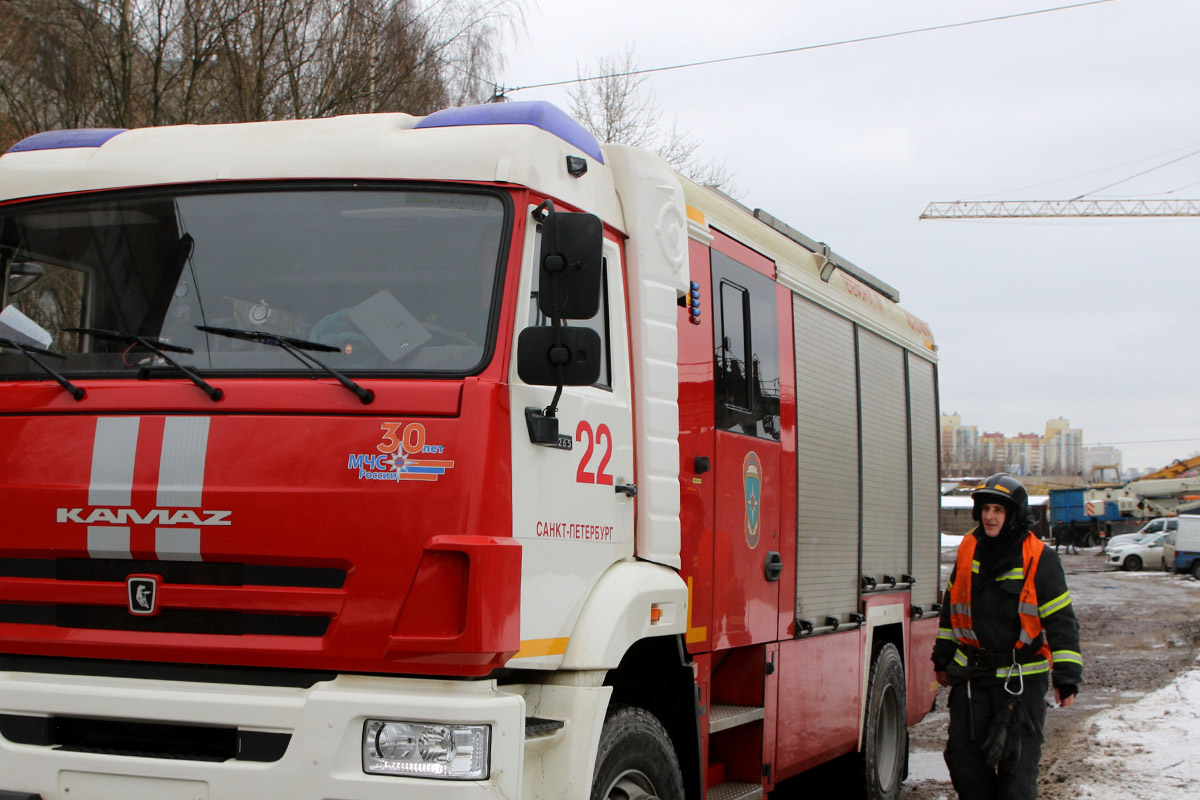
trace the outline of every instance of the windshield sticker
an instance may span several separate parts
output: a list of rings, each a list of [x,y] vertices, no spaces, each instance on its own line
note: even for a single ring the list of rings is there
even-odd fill
[[[353,453],[348,456],[347,469],[357,471],[358,480],[385,481],[436,481],[455,465],[454,461],[435,457],[444,454],[444,445],[427,444],[425,428],[422,423],[384,422],[381,426],[383,433],[374,453]]]

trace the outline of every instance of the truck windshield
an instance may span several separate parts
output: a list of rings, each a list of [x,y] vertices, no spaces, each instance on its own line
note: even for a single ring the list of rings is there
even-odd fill
[[[171,352],[178,362],[198,372],[231,373],[295,372],[306,368],[284,350],[251,338],[216,335],[197,326],[288,336],[333,347],[321,359],[340,371],[464,374],[481,369],[495,339],[496,293],[509,204],[503,195],[481,191],[315,185],[240,188],[211,191],[147,191],[91,195],[0,208],[0,267],[3,271],[0,337],[44,348],[67,357],[53,366],[68,375],[136,375],[139,368],[163,366],[162,360],[127,341],[67,329],[84,328],[155,339],[192,352]],[[0,351],[0,378],[45,376],[29,358],[10,347]]]

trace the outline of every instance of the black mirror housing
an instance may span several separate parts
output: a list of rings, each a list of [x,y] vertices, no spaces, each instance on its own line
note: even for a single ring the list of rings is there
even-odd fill
[[[594,384],[599,378],[601,366],[601,340],[599,334],[590,328],[570,327],[530,327],[521,331],[518,338],[517,369],[520,379],[528,385],[559,386],[561,366],[561,386],[586,386]]]
[[[541,251],[539,257],[539,283],[538,306],[542,314],[551,319],[589,319],[598,312],[601,294],[603,226],[596,214],[548,211],[541,220],[542,230]]]

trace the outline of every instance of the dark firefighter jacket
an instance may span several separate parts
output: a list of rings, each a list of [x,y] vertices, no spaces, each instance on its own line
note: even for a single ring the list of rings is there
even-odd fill
[[[1026,565],[1022,564],[1021,547],[1009,548],[1003,563],[981,565],[976,559],[971,584],[972,627],[979,641],[979,648],[1003,661],[1006,653],[1011,664],[1011,655],[1021,633],[1018,600],[1025,578]],[[1034,577],[1038,611],[1052,658],[1052,680],[1055,687],[1076,687],[1082,682],[1082,663],[1079,640],[1079,626],[1073,610],[1061,562],[1055,552],[1044,546]],[[936,670],[943,671],[952,665],[967,666],[974,649],[962,644],[956,639],[951,623],[951,590],[957,574],[957,565],[943,594],[939,631],[932,658]],[[1043,674],[1051,669],[1038,651],[1038,643],[1017,650],[1017,661],[1022,664],[1024,675]],[[1006,666],[995,666],[993,676],[1002,679],[1007,671]],[[967,536],[983,537],[982,527],[976,527]]]

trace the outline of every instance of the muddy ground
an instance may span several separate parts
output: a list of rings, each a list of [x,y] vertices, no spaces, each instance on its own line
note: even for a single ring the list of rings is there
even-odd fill
[[[1113,759],[1096,758],[1097,748],[1091,735],[1091,719],[1098,711],[1137,700],[1171,682],[1177,675],[1194,666],[1200,644],[1200,584],[1191,578],[1155,571],[1136,573],[1117,572],[1105,565],[1100,549],[1087,549],[1071,555],[1061,554],[1081,631],[1081,648],[1085,664],[1085,683],[1073,707],[1048,709],[1039,788],[1040,800],[1078,800],[1078,782],[1085,776],[1094,782],[1119,783],[1120,754],[1113,753]],[[941,689],[935,712],[912,729],[910,778],[900,794],[901,800],[948,800],[956,797],[940,760],[947,727],[946,689]],[[953,562],[953,550],[943,554],[944,574]],[[1096,773],[1112,770],[1111,782]]]

